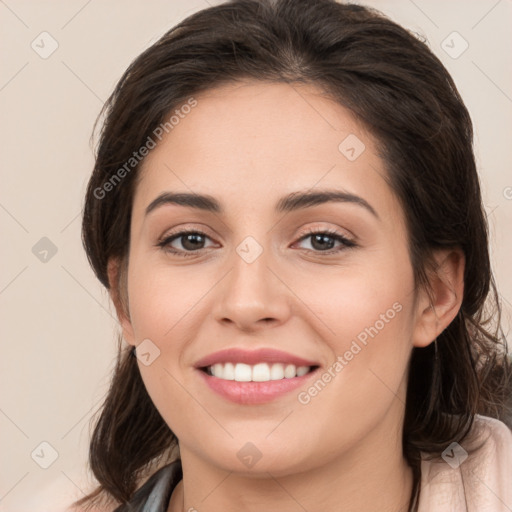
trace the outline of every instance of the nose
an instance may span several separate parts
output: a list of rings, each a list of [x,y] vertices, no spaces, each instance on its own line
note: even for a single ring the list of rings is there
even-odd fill
[[[270,325],[277,326],[283,324],[290,315],[290,306],[291,294],[283,278],[276,269],[269,267],[270,262],[264,250],[252,263],[245,260],[235,252],[233,259],[233,266],[217,288],[217,294],[215,310],[215,319],[222,323],[232,325],[245,332],[257,331]]]

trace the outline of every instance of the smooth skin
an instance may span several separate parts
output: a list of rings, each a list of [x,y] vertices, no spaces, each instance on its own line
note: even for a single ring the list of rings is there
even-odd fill
[[[333,101],[316,86],[245,81],[220,86],[195,97],[198,103],[145,159],[134,199],[128,265],[120,283],[126,283],[127,297],[116,285],[120,264],[113,259],[109,266],[112,293],[126,342],[135,346],[148,338],[161,352],[149,366],[138,362],[142,377],[156,407],[179,441],[184,478],[174,491],[168,511],[249,512],[273,511],[346,512],[405,510],[412,491],[412,473],[402,454],[402,434],[408,361],[413,347],[429,346],[456,316],[462,302],[464,258],[460,249],[438,251],[435,256],[439,270],[431,275],[432,298],[425,290],[415,289],[404,211],[385,179],[387,172],[371,136],[346,109]],[[359,333],[370,327],[397,302],[402,308],[334,378],[306,404],[300,403],[294,391],[264,405],[237,405],[214,393],[199,377],[193,363],[213,352],[232,347],[248,349],[274,348],[319,362],[320,373],[299,391],[307,390],[351,345]],[[321,190],[340,190],[364,199],[376,213],[355,202],[329,202],[285,213],[274,211],[278,201],[289,193]],[[146,214],[146,208],[163,192],[207,194],[219,201],[224,213],[206,211],[175,204],[163,204]],[[366,149],[352,162],[338,147],[350,133],[364,143]],[[250,235],[264,251],[250,264],[235,249]],[[328,229],[355,243],[352,247],[330,238],[322,248],[307,231]],[[236,453],[250,441],[262,455],[252,468],[245,466]],[[179,231],[205,232],[203,239],[177,238],[163,247],[158,242]]]

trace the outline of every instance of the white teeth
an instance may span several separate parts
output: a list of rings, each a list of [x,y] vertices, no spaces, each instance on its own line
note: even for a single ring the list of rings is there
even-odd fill
[[[280,363],[275,363],[271,365],[264,363],[259,363],[253,366],[242,363],[234,363],[216,363],[208,368],[210,374],[218,378],[226,380],[234,380],[240,382],[264,382],[304,376],[310,371],[310,367],[306,366],[297,367],[292,364],[284,365]]]
[[[270,379],[273,380],[279,380],[284,378],[284,366],[281,364],[273,364],[270,371]]]
[[[305,366],[302,366],[297,368],[297,376],[300,377],[308,373],[309,371],[309,367]]]
[[[215,364],[214,364],[211,369],[213,375],[215,376],[219,376],[223,374],[223,365],[219,363]]]
[[[287,378],[292,378],[296,376],[296,367],[293,365],[290,364],[286,366],[284,370],[284,377]]]
[[[260,363],[253,366],[252,371],[252,381],[261,382],[270,381],[270,369],[268,364],[264,363]]]
[[[241,363],[237,363],[234,370],[234,380],[240,382],[248,382],[252,380],[252,369],[250,365],[245,364]]]
[[[224,366],[222,378],[226,380],[234,380],[235,378],[235,369],[233,364],[231,363],[226,363]]]

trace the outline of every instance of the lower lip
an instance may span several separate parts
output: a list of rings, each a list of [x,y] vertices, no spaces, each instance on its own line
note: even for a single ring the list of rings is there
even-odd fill
[[[303,376],[263,382],[240,382],[232,380],[226,380],[209,375],[201,370],[197,370],[206,383],[214,392],[231,401],[240,404],[261,404],[270,402],[281,396],[291,392],[306,384],[304,383],[318,370],[316,369]]]

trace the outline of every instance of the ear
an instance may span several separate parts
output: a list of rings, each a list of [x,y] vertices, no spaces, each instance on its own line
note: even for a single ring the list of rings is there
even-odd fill
[[[124,340],[129,344],[135,346],[135,337],[129,313],[128,297],[127,290],[127,265],[118,258],[113,258],[108,261],[107,269],[109,284],[109,293],[115,307],[116,311],[122,330]]]
[[[461,249],[437,250],[434,255],[435,268],[430,271],[429,278],[430,292],[424,289],[419,292],[416,304],[416,321],[413,334],[413,345],[417,347],[426,347],[436,339],[449,325],[459,312],[462,303],[464,291],[464,278],[465,258]]]

